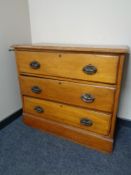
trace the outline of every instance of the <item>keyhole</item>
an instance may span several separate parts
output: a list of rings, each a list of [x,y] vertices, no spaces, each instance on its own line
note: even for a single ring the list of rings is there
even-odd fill
[[[59,55],[60,59],[62,56],[60,53]]]
[[[59,82],[60,85],[63,83]]]

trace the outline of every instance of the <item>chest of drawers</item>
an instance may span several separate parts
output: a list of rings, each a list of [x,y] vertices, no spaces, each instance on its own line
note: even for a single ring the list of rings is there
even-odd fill
[[[15,45],[14,47],[16,56],[16,60],[18,69],[20,86],[21,90],[23,105],[23,121],[28,125],[69,139],[81,144],[106,152],[111,152],[113,147],[114,135],[119,94],[124,60],[129,50],[125,47],[116,48],[118,47],[95,47],[79,46],[51,45]]]

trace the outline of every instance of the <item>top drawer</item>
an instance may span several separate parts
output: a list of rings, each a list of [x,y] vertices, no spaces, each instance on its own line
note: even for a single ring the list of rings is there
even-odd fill
[[[42,75],[61,77],[69,78],[74,79],[91,81],[98,82],[102,82],[114,84],[116,83],[117,73],[117,69],[119,60],[119,56],[109,55],[85,54],[81,53],[72,53],[44,52],[40,52],[20,51],[16,51],[17,62],[18,64],[18,69],[20,73],[26,73]]]

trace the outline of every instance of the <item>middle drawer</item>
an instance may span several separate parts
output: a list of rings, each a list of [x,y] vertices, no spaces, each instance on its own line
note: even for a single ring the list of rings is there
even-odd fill
[[[51,100],[58,102],[66,103],[69,104],[83,107],[93,109],[99,110],[107,112],[112,112],[114,97],[115,92],[115,88],[112,87],[98,86],[86,84],[78,83],[64,81],[47,79],[43,78],[39,78],[23,76],[20,76],[20,82],[22,94],[25,95],[44,99]]]

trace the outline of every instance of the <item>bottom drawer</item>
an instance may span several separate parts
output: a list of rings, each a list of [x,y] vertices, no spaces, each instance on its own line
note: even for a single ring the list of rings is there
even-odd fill
[[[53,102],[37,99],[28,97],[24,97],[24,112],[27,113],[32,114],[41,118],[45,118],[49,119],[62,123],[73,126],[78,127],[82,129],[87,130],[98,133],[104,135],[108,135],[110,127],[110,125],[111,115],[93,111],[81,108],[74,107],[67,105]]]

